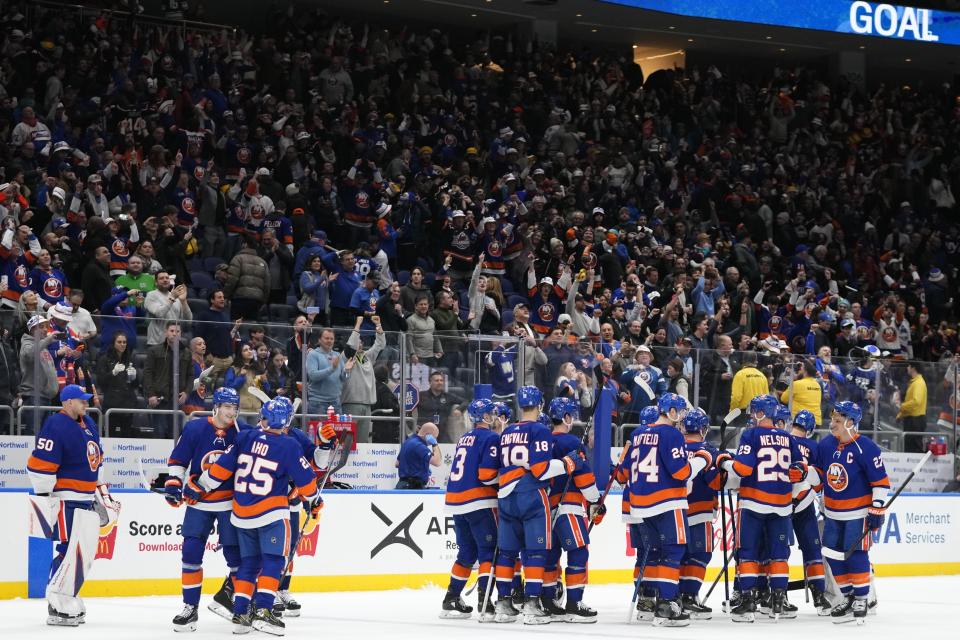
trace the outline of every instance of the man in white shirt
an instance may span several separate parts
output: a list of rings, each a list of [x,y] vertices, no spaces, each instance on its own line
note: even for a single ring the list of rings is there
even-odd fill
[[[148,326],[147,337],[148,346],[160,344],[165,340],[166,324],[171,321],[183,322],[192,320],[192,312],[187,301],[187,287],[182,285],[173,288],[173,281],[168,271],[159,271],[156,276],[156,289],[147,293],[144,304],[150,322]]]
[[[81,306],[85,295],[81,289],[72,289],[68,297],[68,301],[73,309],[72,317],[68,324],[68,328],[79,336],[82,341],[90,340],[96,336],[98,332],[96,325],[89,311],[85,309]]]

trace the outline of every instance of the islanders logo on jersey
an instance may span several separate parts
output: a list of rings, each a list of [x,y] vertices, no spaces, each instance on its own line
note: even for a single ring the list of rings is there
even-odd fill
[[[196,213],[196,206],[195,202],[192,198],[188,197],[184,197],[181,203],[181,206],[184,212],[193,215]]]
[[[111,245],[111,249],[112,253],[116,255],[121,257],[128,256],[129,252],[127,244],[124,240],[118,238],[114,239]]]
[[[460,232],[454,236],[451,241],[451,246],[459,250],[465,250],[469,248],[471,243],[470,238],[468,234],[464,232]]]
[[[846,489],[849,483],[849,478],[846,469],[842,464],[834,462],[828,468],[826,474],[826,481],[834,491],[841,492]]]
[[[223,450],[213,450],[206,453],[201,460],[200,466],[203,471],[209,470],[218,461],[219,457],[226,452]],[[223,440],[222,436],[215,438],[215,442]]]
[[[360,209],[365,209],[369,207],[369,195],[364,191],[360,191],[356,194],[355,201],[356,207]]]
[[[205,168],[200,165],[195,165],[193,173],[194,177],[199,181],[202,180],[205,174]]]
[[[487,246],[487,255],[494,257],[500,257],[502,254],[502,246],[500,242],[496,240],[492,240]]]
[[[247,147],[240,147],[237,151],[236,157],[238,162],[242,165],[248,164],[252,158],[252,154],[251,150]]]
[[[598,259],[595,253],[589,252],[584,252],[582,256],[581,262],[583,267],[587,269],[593,268],[598,264]]]
[[[102,461],[102,452],[97,442],[91,440],[87,442],[86,449],[86,455],[89,467],[91,471],[96,472],[100,466]]]
[[[14,278],[19,286],[24,289],[30,288],[31,281],[28,269],[23,265],[18,265],[14,273]]]
[[[546,322],[550,322],[554,320],[556,310],[554,305],[548,302],[543,304],[539,306],[538,310],[538,314],[542,321]]]
[[[63,283],[55,277],[51,276],[44,281],[43,287],[44,295],[49,298],[60,298],[63,294]]]

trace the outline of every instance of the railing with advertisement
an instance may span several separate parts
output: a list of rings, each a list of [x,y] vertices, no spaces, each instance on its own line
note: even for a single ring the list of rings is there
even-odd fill
[[[374,492],[330,490],[325,496],[326,505],[318,521],[309,521],[297,550],[294,574],[297,591],[381,589],[447,584],[451,565],[457,553],[452,517],[444,511],[442,491],[400,491]],[[101,529],[96,561],[81,594],[88,597],[178,594],[181,587],[180,560],[182,510],[168,508],[159,496],[140,491],[116,493],[123,506],[117,523]],[[933,495],[905,493],[894,503],[881,530],[873,536],[875,545],[870,555],[877,575],[930,575],[960,572],[960,494]],[[23,491],[0,490],[0,506],[8,523],[0,532],[0,543],[6,551],[7,562],[0,565],[0,597],[42,597],[52,550],[50,541],[28,537],[29,495]],[[611,515],[591,532],[590,583],[630,582],[635,557],[625,527],[614,515],[619,511],[620,495],[612,491],[606,502]],[[212,593],[218,588],[227,570],[213,535],[204,560],[205,591]],[[711,580],[723,563],[723,552],[717,544],[706,578]],[[795,548],[791,560],[791,577],[802,577],[802,558]],[[715,521],[715,542],[721,541],[719,517]],[[729,541],[731,519],[727,517]]]

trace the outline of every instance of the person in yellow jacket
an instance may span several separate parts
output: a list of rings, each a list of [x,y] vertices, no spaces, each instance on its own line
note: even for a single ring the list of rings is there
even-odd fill
[[[733,377],[731,392],[730,410],[737,409],[745,410],[752,399],[760,395],[769,394],[769,386],[767,376],[757,369],[757,352],[747,351],[742,354],[741,367]]]
[[[823,393],[823,389],[817,375],[816,369],[812,363],[806,361],[797,365],[797,376],[789,387],[780,394],[780,401],[789,406],[793,415],[804,409],[809,411],[815,416],[817,426],[822,425],[822,412],[821,408]]]
[[[927,391],[925,380],[914,363],[908,363],[907,372],[910,379],[902,402],[897,415],[897,419],[902,421],[903,431],[921,432],[914,435],[904,435],[904,452],[923,452],[923,433],[926,429]]]

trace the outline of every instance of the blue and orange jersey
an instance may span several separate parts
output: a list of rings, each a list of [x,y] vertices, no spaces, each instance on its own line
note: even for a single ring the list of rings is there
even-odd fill
[[[447,485],[445,500],[446,510],[453,514],[464,514],[484,509],[497,507],[497,486],[500,455],[500,436],[486,427],[478,426],[462,436],[458,440]]]
[[[739,498],[741,508],[755,512],[789,516],[792,512],[792,492],[793,486],[789,478],[789,468],[793,461],[801,458],[795,442],[788,433],[771,425],[762,425],[745,429],[734,459],[733,470],[741,478]]]
[[[251,429],[250,426],[239,422],[229,429],[220,429],[214,424],[212,416],[192,419],[186,422],[180,435],[176,442],[168,460],[168,474],[183,481],[187,478],[199,476],[212,467],[226,450],[235,443],[241,430]],[[233,497],[233,482],[229,478],[215,490],[209,493],[193,507],[205,511],[230,511]]]
[[[70,289],[66,274],[58,269],[50,268],[46,270],[36,266],[30,273],[29,278],[30,282],[30,286],[48,305],[52,305],[62,301],[69,295]]]
[[[284,434],[256,429],[247,429],[238,434],[236,442],[201,476],[199,483],[205,490],[213,490],[233,478],[233,499],[231,521],[235,526],[245,529],[255,529],[274,522],[289,519],[288,484],[292,482],[299,495],[308,500],[317,495],[316,475],[312,466],[303,456],[301,445],[293,438]]]
[[[713,521],[713,513],[718,504],[717,495],[721,487],[721,475],[715,467],[711,466],[695,476],[690,484],[687,497],[688,505],[688,522],[689,526]],[[686,448],[688,459],[692,459],[697,451],[705,448],[715,459],[719,452],[715,447],[702,441],[692,440],[686,440]]]
[[[89,416],[83,416],[81,420],[74,420],[65,413],[59,411],[46,419],[35,441],[35,448],[27,463],[27,472],[36,494],[47,493],[67,501],[93,502],[103,455],[97,425]]]
[[[794,485],[793,495],[794,513],[799,512],[812,505],[816,495],[822,490],[822,479],[817,470],[819,466],[816,460],[818,443],[810,438],[792,435],[800,457],[793,462],[801,462],[807,467],[812,469],[804,482]]]
[[[227,208],[227,213],[225,222],[228,235],[238,235],[245,232],[245,214],[241,206],[235,203]]]
[[[0,239],[0,260],[2,264],[0,268],[0,276],[6,276],[7,288],[2,294],[2,302],[4,306],[15,307],[22,293],[31,288],[30,273],[41,250],[40,242],[32,232],[28,237],[28,247],[25,251],[15,240],[15,231],[10,229],[3,232],[2,239]]]
[[[530,325],[536,332],[542,336],[549,334],[556,325],[560,314],[564,309],[563,300],[565,292],[555,284],[545,299],[539,290],[539,286],[534,286],[529,289],[528,294],[530,313]]]
[[[826,517],[837,520],[851,520],[866,517],[868,508],[876,501],[883,501],[890,487],[890,481],[885,469],[880,448],[866,436],[857,434],[854,440],[846,444],[841,443],[831,434],[819,442],[815,458],[820,475],[823,479],[824,513]]]
[[[544,425],[536,421],[521,421],[507,426],[500,437],[499,498],[505,498],[514,491],[527,492],[547,488],[552,475],[548,473],[552,459],[552,437],[549,429]]]
[[[501,235],[498,231],[494,231],[492,234],[484,232],[477,237],[475,248],[478,254],[484,253],[484,261],[482,267],[482,274],[502,275],[505,273],[504,250],[504,246]]]
[[[126,274],[127,266],[132,250],[133,244],[126,234],[121,236],[111,236],[111,239],[107,247],[110,253],[110,263],[109,265],[111,278]]]
[[[291,220],[285,216],[275,214],[271,214],[263,221],[262,230],[272,230],[280,244],[286,245],[292,252],[293,244],[293,232]]]
[[[588,467],[576,470],[568,483],[568,474],[564,473],[555,477],[551,480],[550,503],[552,508],[559,508],[558,514],[570,514],[578,516],[586,516],[586,507],[588,503],[594,503],[598,501],[600,496],[593,471]],[[580,439],[570,433],[559,431],[553,432],[553,457],[558,460],[566,456],[572,456],[579,455],[582,447]]]
[[[490,381],[494,395],[502,397],[513,395],[516,391],[516,372],[517,348],[515,344],[506,349],[503,345],[499,345],[487,355],[487,364],[490,368]]]
[[[687,482],[693,472],[688,461],[684,436],[672,425],[658,423],[645,428],[634,429],[624,463],[618,469],[617,479],[625,486],[624,494],[629,502],[629,517],[634,520],[650,517],[677,509],[687,509]]]

